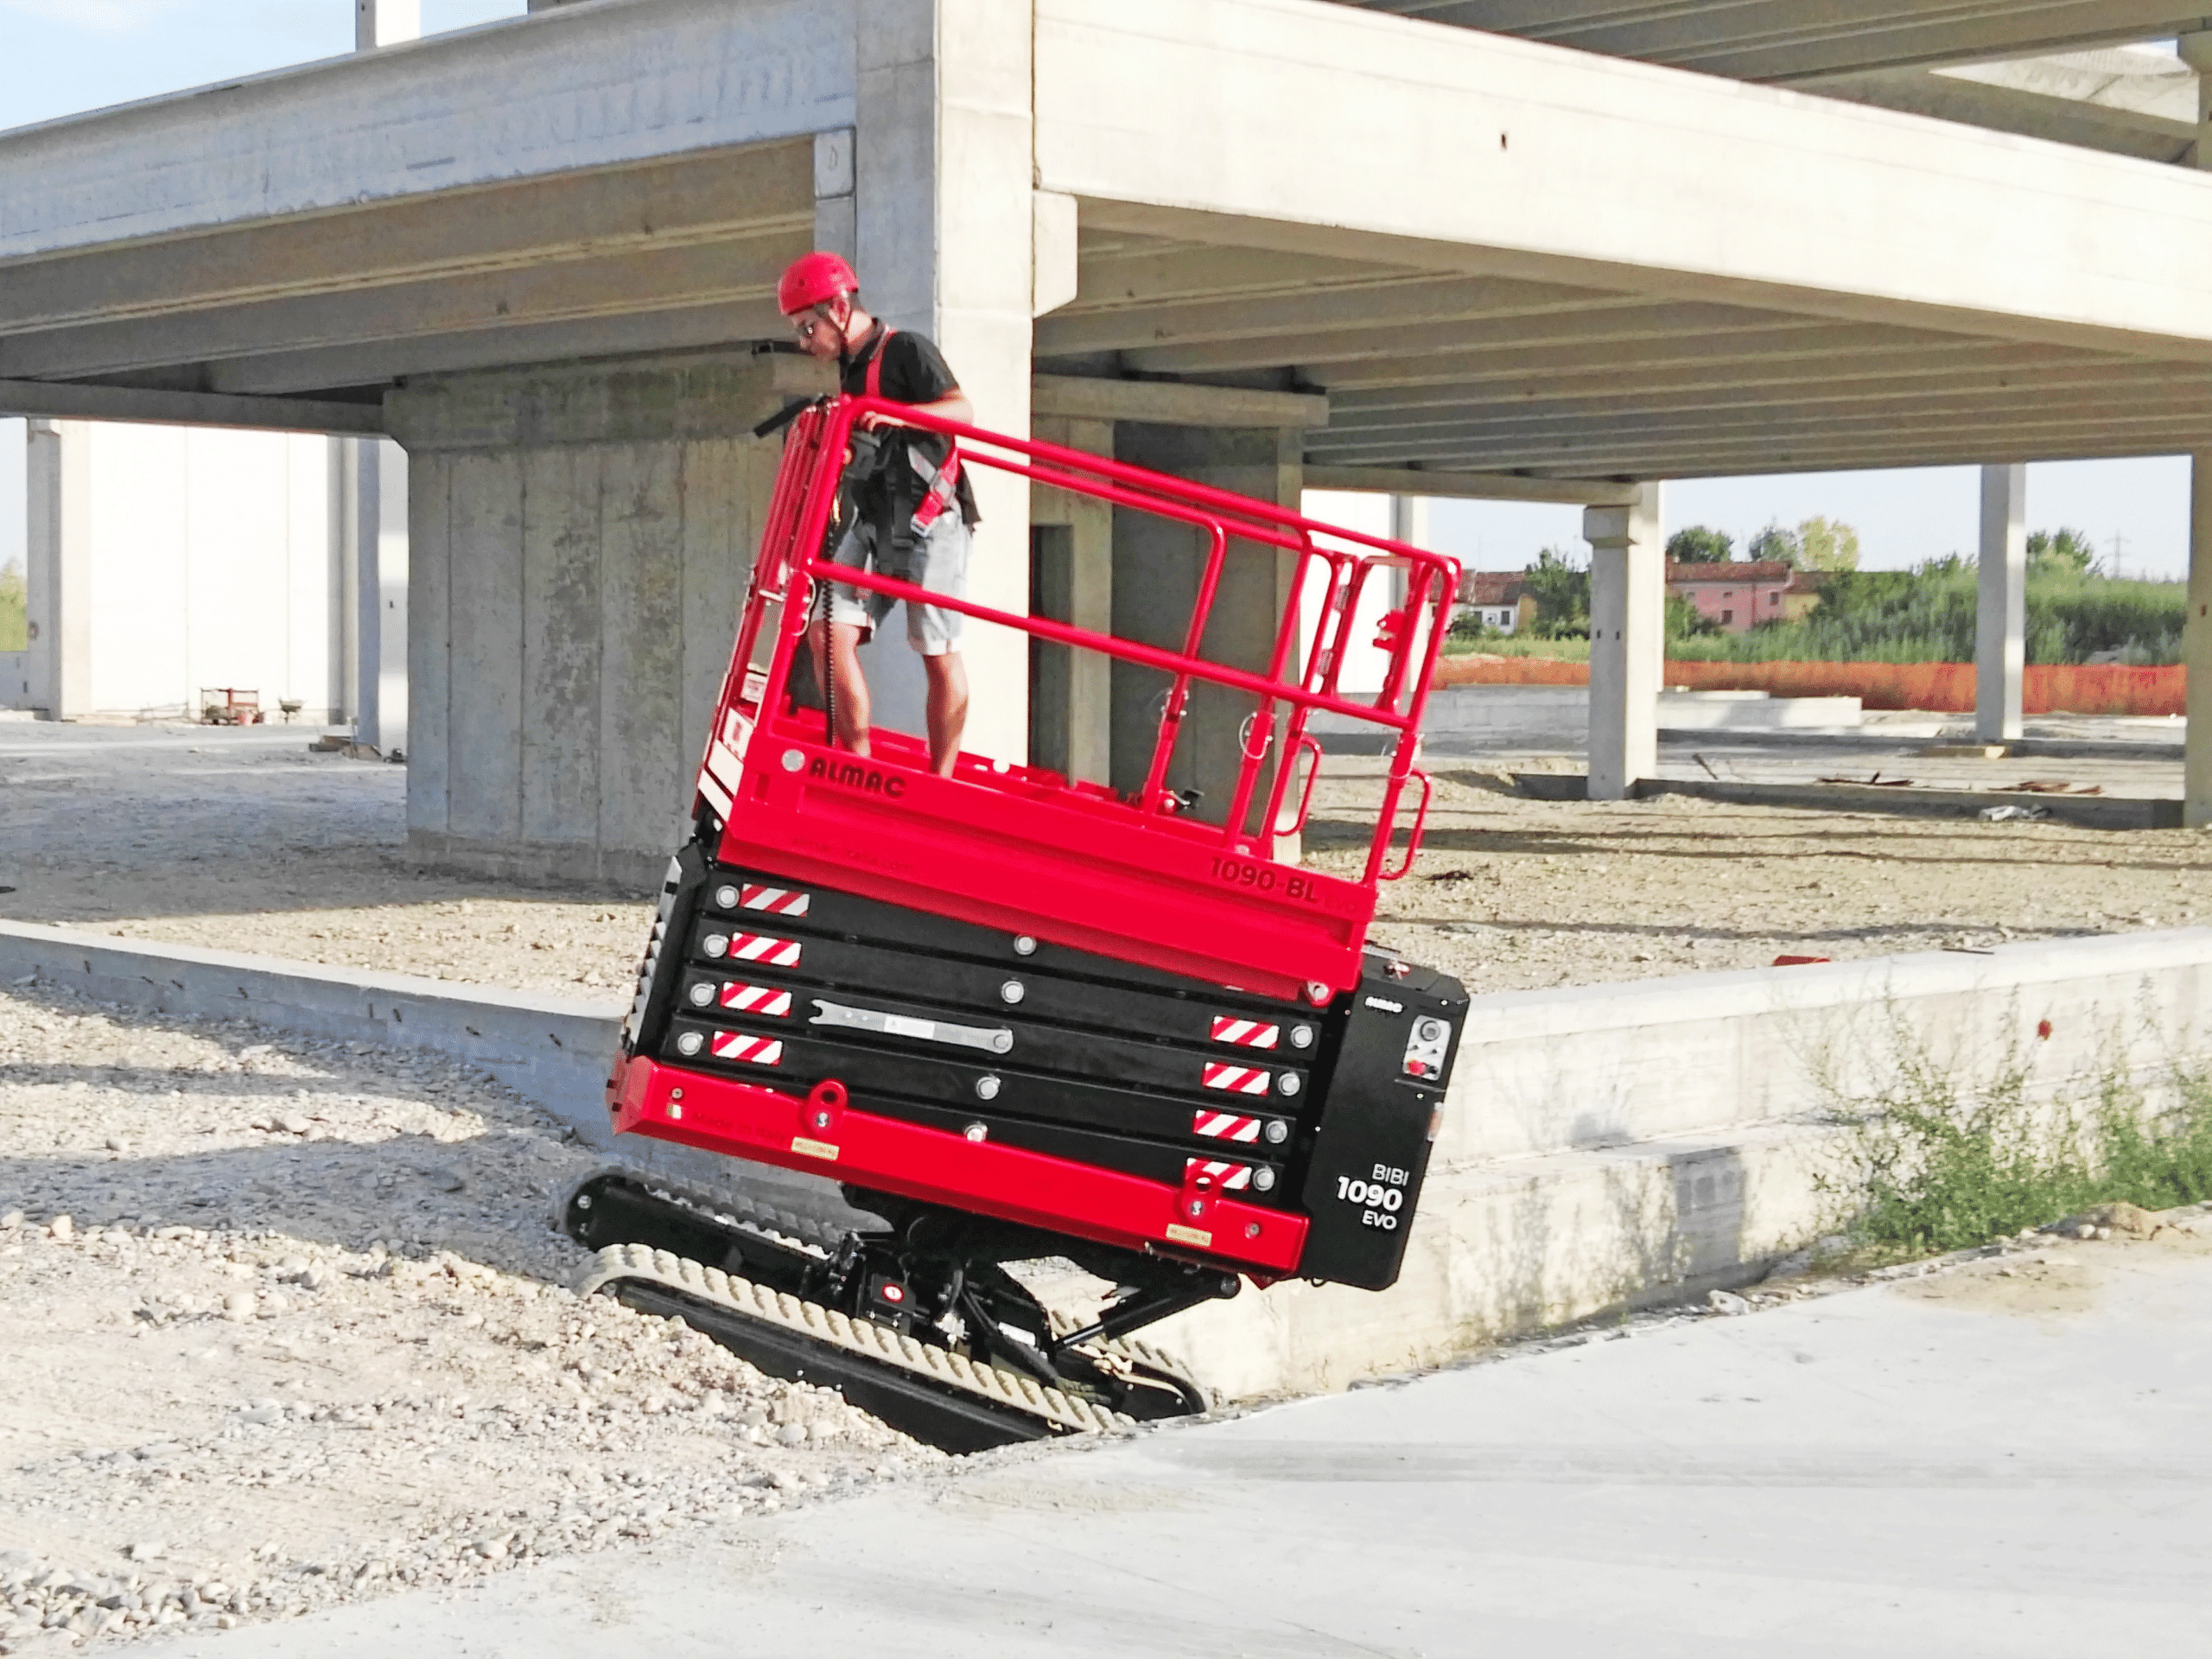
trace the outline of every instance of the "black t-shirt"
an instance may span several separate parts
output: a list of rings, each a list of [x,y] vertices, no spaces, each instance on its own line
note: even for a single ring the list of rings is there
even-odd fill
[[[849,397],[867,394],[870,364],[878,352],[883,354],[879,394],[887,401],[918,404],[934,403],[959,391],[959,385],[939,349],[929,337],[910,330],[889,331],[880,321],[842,370],[842,391]],[[889,474],[900,480],[918,479],[906,457],[909,447],[934,467],[941,465],[952,443],[945,435],[908,429],[890,434]],[[965,467],[957,480],[957,498],[963,518],[970,526],[981,522]]]

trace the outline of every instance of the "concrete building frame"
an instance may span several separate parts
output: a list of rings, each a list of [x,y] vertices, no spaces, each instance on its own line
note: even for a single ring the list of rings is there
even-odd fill
[[[774,272],[809,244],[851,251],[882,315],[937,336],[989,425],[1048,432],[1287,499],[1302,486],[1580,501],[1595,538],[1592,793],[1624,791],[1645,771],[1662,596],[1655,540],[1659,480],[1757,472],[2192,452],[2212,448],[2212,182],[2130,140],[2103,148],[2004,131],[1909,112],[1853,80],[2192,27],[2167,3],[1792,4],[1419,4],[1247,0],[581,0],[507,22],[0,136],[0,404],[22,412],[244,421],[392,435],[411,455],[410,821],[439,857],[563,868],[647,868],[672,833],[707,636],[726,633],[763,466],[744,430],[804,380],[775,346]],[[987,603],[1064,605],[1141,632],[1173,606],[1175,550],[1004,486],[984,501],[975,591]],[[974,747],[1009,757],[1039,747],[1111,777],[1139,690],[1099,672],[1033,671],[1013,639],[976,639]],[[2190,815],[2212,819],[2212,727],[2193,721]],[[1242,603],[1261,636],[1290,585],[1256,569]],[[1187,762],[1194,786],[1217,766],[1202,732]],[[2212,649],[2194,605],[2190,659]]]

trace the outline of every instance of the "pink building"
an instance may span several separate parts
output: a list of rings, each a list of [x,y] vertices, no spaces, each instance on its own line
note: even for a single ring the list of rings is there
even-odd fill
[[[1730,632],[1743,632],[1759,623],[1788,620],[1802,614],[1814,601],[1812,587],[1795,568],[1778,560],[1701,563],[1668,563],[1665,582],[1670,594],[1688,601],[1701,615]]]

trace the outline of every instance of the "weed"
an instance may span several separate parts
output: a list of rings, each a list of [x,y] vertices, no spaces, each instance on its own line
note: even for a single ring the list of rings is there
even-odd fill
[[[1925,1051],[1900,1045],[1894,1079],[1872,1099],[1839,1103],[1839,1116],[1851,1128],[1845,1173],[1821,1178],[1822,1189],[1855,1205],[1847,1236],[1864,1256],[1897,1258],[1969,1248],[2073,1214],[2096,1204],[2125,1201],[2154,1211],[2212,1198],[2212,1077],[2176,1066],[2158,1107],[2114,1065],[2090,1095],[2038,1102],[2029,1097],[2026,1067],[2014,1055],[1980,1087],[1967,1087]]]

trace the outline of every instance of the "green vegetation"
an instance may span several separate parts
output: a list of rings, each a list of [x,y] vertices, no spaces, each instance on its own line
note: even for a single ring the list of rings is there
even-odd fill
[[[1732,661],[1972,662],[1974,656],[1977,615],[1976,573],[1973,562],[1955,556],[1904,572],[1836,571],[1827,578],[1818,606],[1799,621],[1768,624],[1745,633],[1670,639],[1669,654],[1681,659]],[[2182,583],[2107,579],[2055,557],[2031,563],[2026,588],[2026,653],[2030,664],[2081,664],[2093,659],[2139,664],[2177,663],[2187,607]]]
[[[21,651],[27,647],[27,596],[25,574],[20,562],[11,561],[0,569],[0,652]]]
[[[2078,1213],[2094,1205],[2125,1202],[2155,1211],[2212,1198],[2212,1079],[2190,1073],[2175,1077],[2171,1105],[2153,1110],[2138,1089],[2110,1075],[2091,1100],[2038,1105],[2029,1100],[2024,1065],[2009,1064],[1987,1088],[1969,1093],[1924,1051],[1903,1055],[1896,1082],[1878,1097],[1845,1109],[1854,1129],[1849,1170],[1823,1184],[1858,1206],[1847,1232],[1862,1252],[1877,1256],[1916,1255],[1968,1248]]]
[[[1859,661],[1904,664],[1974,661],[1977,626],[1977,572],[1973,560],[1952,555],[1907,571],[1859,571],[1859,539],[1849,525],[1815,517],[1790,530],[1770,524],[1749,544],[1751,556],[1783,558],[1802,569],[1822,571],[1818,603],[1801,619],[1764,624],[1743,633],[1724,633],[1686,601],[1670,597],[1667,607],[1668,655],[1674,659],[1727,662]],[[2026,596],[2026,661],[2035,664],[2076,664],[2094,662],[2147,665],[2178,663],[2186,612],[2184,583],[2106,577],[2099,572],[2087,534],[2063,527],[2030,536]],[[1526,575],[1538,612],[1534,626],[1516,637],[1472,626],[1454,632],[1449,651],[1585,660],[1587,656],[1589,581],[1586,562],[1548,547]],[[1675,562],[1719,562],[1732,546],[1727,535],[1704,526],[1690,526],[1669,537],[1667,554]]]
[[[1702,524],[1685,527],[1669,537],[1665,549],[1665,557],[1670,563],[1726,563],[1734,557],[1732,537]]]

